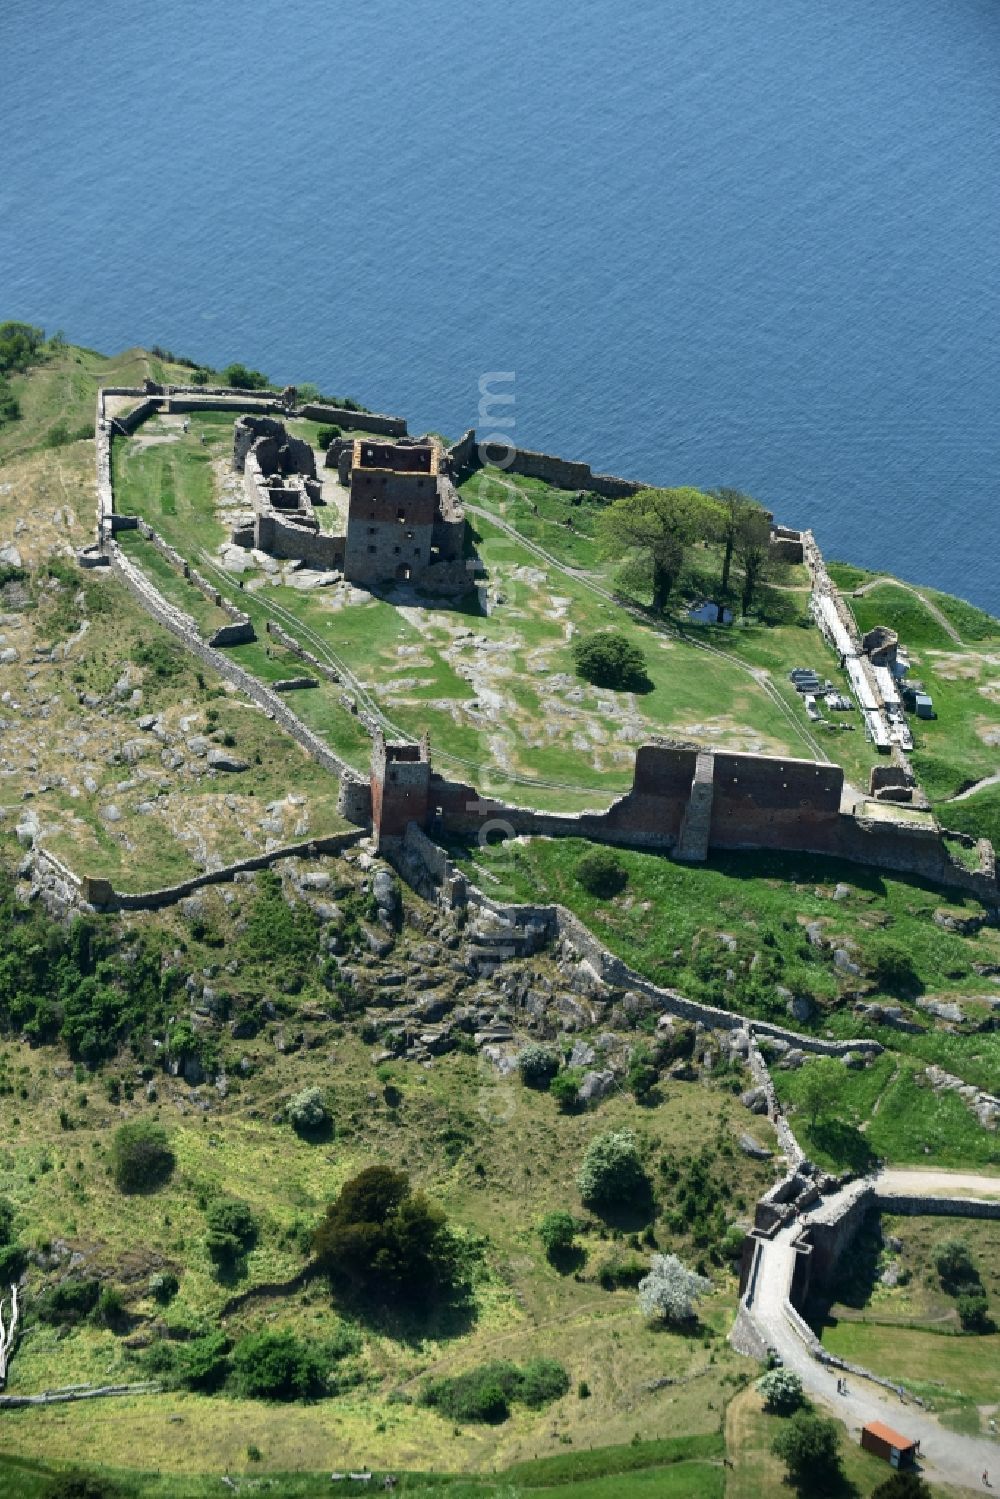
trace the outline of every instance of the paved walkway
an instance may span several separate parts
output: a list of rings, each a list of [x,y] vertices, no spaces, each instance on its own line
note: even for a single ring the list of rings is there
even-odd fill
[[[861,1425],[876,1418],[921,1443],[921,1467],[928,1479],[982,1490],[982,1472],[989,1469],[994,1486],[1000,1487],[1000,1444],[949,1431],[927,1412],[909,1402],[903,1402],[878,1385],[855,1375],[847,1375],[848,1395],[837,1394],[838,1371],[828,1369],[812,1356],[798,1334],[791,1328],[784,1311],[794,1260],[792,1242],[806,1218],[790,1224],[764,1245],[758,1273],[756,1293],[751,1310],[769,1343],[776,1349],[784,1365],[797,1373],[810,1397],[827,1405],[859,1442]],[[974,1195],[982,1197],[1000,1197],[1000,1177],[981,1177],[970,1173],[900,1169],[883,1172],[878,1186],[895,1195]]]

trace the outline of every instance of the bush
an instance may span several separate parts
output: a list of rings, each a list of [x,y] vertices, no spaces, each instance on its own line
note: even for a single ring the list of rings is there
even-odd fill
[[[546,1088],[559,1069],[559,1057],[549,1049],[539,1044],[530,1044],[523,1049],[518,1058],[518,1065],[522,1081],[530,1087]]]
[[[335,439],[339,438],[342,434],[342,429],[336,425],[325,425],[319,427],[316,436],[317,444],[323,451],[327,450]]]
[[[557,1210],[548,1213],[541,1220],[538,1226],[538,1233],[550,1262],[554,1263],[563,1258],[572,1250],[575,1233],[575,1222],[568,1212]]]
[[[169,1271],[163,1271],[152,1274],[149,1280],[149,1293],[156,1302],[161,1305],[167,1305],[172,1301],[179,1291],[179,1281],[176,1275]]]
[[[566,1113],[572,1112],[578,1106],[582,1072],[575,1068],[568,1068],[554,1075],[549,1084],[549,1092],[555,1099],[561,1112]]]
[[[933,1261],[943,1288],[953,1294],[964,1288],[979,1285],[980,1278],[968,1247],[962,1240],[944,1240],[935,1247],[933,1254]]]
[[[956,1305],[961,1325],[965,1331],[983,1333],[993,1332],[995,1326],[990,1316],[987,1295],[981,1290],[967,1292],[958,1296]]]
[[[459,1285],[459,1260],[456,1243],[442,1211],[431,1204],[423,1194],[410,1192],[408,1175],[386,1166],[371,1166],[346,1182],[314,1234],[313,1245],[319,1266],[334,1278],[352,1284],[356,1289],[389,1300],[413,1300],[423,1305],[435,1296],[452,1294]]]
[[[896,1472],[872,1491],[871,1499],[933,1499],[933,1492],[929,1485],[915,1472]]]
[[[589,1144],[577,1177],[577,1185],[584,1203],[596,1205],[610,1205],[626,1203],[648,1194],[649,1184],[640,1159],[634,1135],[629,1129],[597,1135]]]
[[[618,856],[608,848],[595,848],[582,855],[575,866],[575,877],[587,892],[599,898],[608,899],[621,892],[628,882],[628,873]]]
[[[4,1288],[20,1280],[27,1267],[28,1259],[27,1252],[22,1246],[15,1244],[9,1244],[0,1248],[0,1287]]]
[[[119,1499],[121,1492],[118,1486],[103,1477],[71,1472],[58,1476],[44,1492],[44,1499]]]
[[[922,986],[913,958],[907,949],[900,943],[888,938],[880,938],[871,942],[866,955],[869,968],[880,990],[888,994],[905,996],[919,991]]]
[[[554,1360],[540,1357],[521,1368],[506,1360],[492,1361],[460,1375],[429,1381],[420,1394],[420,1404],[437,1409],[443,1415],[457,1422],[479,1422],[497,1424],[507,1419],[512,1404],[519,1402],[533,1409],[539,1409],[565,1394],[571,1385],[565,1367]]]
[[[51,1324],[74,1324],[80,1322],[94,1310],[101,1294],[101,1283],[95,1278],[69,1279],[41,1294],[35,1304],[38,1320]]]
[[[154,1191],[170,1177],[175,1163],[175,1158],[164,1129],[152,1121],[141,1119],[124,1124],[116,1131],[111,1148],[111,1166],[113,1179],[122,1192],[130,1194]]]
[[[230,1268],[256,1244],[258,1236],[258,1224],[248,1204],[241,1200],[217,1199],[209,1204],[206,1215],[207,1227],[206,1246],[210,1257],[217,1266]]]
[[[222,384],[239,389],[263,389],[268,387],[269,383],[266,375],[258,371],[252,370],[240,363],[234,363],[227,366],[222,372]]]
[[[785,1463],[792,1481],[814,1492],[837,1490],[841,1481],[841,1474],[838,1439],[838,1426],[835,1421],[815,1415],[805,1409],[794,1413],[772,1440],[771,1451]]]
[[[10,1245],[14,1239],[13,1228],[16,1211],[13,1204],[9,1199],[0,1197],[0,1247]]]
[[[191,376],[191,383],[197,386],[206,386],[209,382],[209,371],[205,369],[196,369]]]
[[[309,1087],[293,1097],[288,1104],[287,1111],[289,1120],[296,1132],[303,1134],[317,1133],[329,1125],[330,1115],[327,1108],[323,1091],[317,1087]]]
[[[237,1343],[231,1355],[232,1379],[237,1393],[244,1397],[277,1400],[290,1400],[312,1397],[326,1393],[326,1362],[315,1346],[299,1339],[293,1332],[276,1332],[264,1332],[246,1336]]]
[[[621,690],[647,691],[651,685],[646,672],[646,662],[642,651],[619,631],[607,630],[577,639],[573,646],[573,655],[577,674],[595,685]]]
[[[221,1331],[213,1331],[179,1345],[174,1360],[176,1378],[180,1384],[192,1390],[209,1391],[219,1388],[225,1379],[228,1371],[229,1340]]]
[[[789,1369],[778,1367],[767,1372],[756,1381],[756,1388],[764,1396],[765,1408],[768,1412],[783,1415],[789,1415],[803,1405],[805,1399],[801,1379]]]

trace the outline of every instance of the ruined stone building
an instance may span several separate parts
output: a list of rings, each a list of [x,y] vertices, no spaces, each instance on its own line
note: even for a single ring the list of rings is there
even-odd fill
[[[355,439],[351,452],[349,476],[350,491],[344,565],[345,578],[363,584],[382,584],[394,581],[434,581],[429,575],[437,566],[443,577],[452,570],[440,564],[458,563],[460,577],[465,535],[464,512],[453,484],[440,468],[441,448],[433,443],[396,444]]]
[[[443,449],[436,442],[409,440],[397,443],[359,439],[338,440],[327,457],[327,467],[336,464],[348,494],[346,526],[342,535],[322,531],[315,510],[324,503],[322,482],[317,478],[314,453],[307,442],[289,435],[282,422],[270,417],[245,416],[237,421],[234,433],[233,469],[243,473],[246,497],[251,511],[232,531],[233,542],[284,558],[298,559],[313,567],[341,571],[346,579],[366,587],[410,582],[433,592],[457,593],[470,586],[464,564],[465,524],[463,508],[449,476],[444,472]]]

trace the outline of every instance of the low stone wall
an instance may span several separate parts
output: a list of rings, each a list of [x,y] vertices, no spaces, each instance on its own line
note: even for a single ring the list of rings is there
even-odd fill
[[[287,632],[273,620],[267,620],[266,625],[267,634],[290,653],[306,662],[326,680],[337,683],[342,680],[336,669],[322,661],[302,646],[298,640]]]
[[[355,773],[269,689],[254,676],[201,640],[191,619],[165,601],[141,571],[122,555],[117,545],[109,542],[112,569],[152,616],[180,640],[186,648],[259,705],[319,763],[338,776],[356,778]]]
[[[208,644],[214,648],[249,643],[257,638],[250,617],[224,596],[214,584],[195,569],[146,522],[138,518],[137,525],[139,532],[170,564],[182,576],[196,587],[213,604],[229,617],[231,623],[216,630],[208,639]]]
[[[366,835],[362,828],[352,831],[309,839],[236,861],[217,870],[205,872],[173,885],[141,893],[113,892],[110,904],[121,910],[157,909],[172,904],[206,886],[231,882],[237,873],[256,871],[270,867],[276,862],[289,858],[315,858],[319,856],[336,854],[354,845]]]
[[[876,1182],[875,1191],[875,1201],[880,1211],[901,1216],[952,1216],[982,1219],[1000,1219],[1000,1200],[953,1197],[905,1196],[879,1190]]]
[[[295,415],[321,423],[357,429],[389,436],[407,436],[407,423],[403,418],[377,413],[355,411],[351,409],[318,403],[308,403],[295,409]]]

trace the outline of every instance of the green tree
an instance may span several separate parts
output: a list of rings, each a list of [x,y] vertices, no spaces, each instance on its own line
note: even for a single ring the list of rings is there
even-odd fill
[[[216,1390],[223,1382],[228,1371],[229,1339],[220,1331],[213,1331],[178,1345],[175,1361],[175,1372],[178,1382],[188,1389],[204,1391]]]
[[[642,650],[619,631],[603,630],[587,636],[581,636],[573,643],[572,652],[577,674],[594,685],[620,690],[647,691],[651,686],[646,670],[646,660]]]
[[[887,937],[881,937],[872,941],[868,947],[866,955],[871,972],[880,990],[889,994],[904,996],[919,991],[921,984],[914,961],[909,951],[899,942]]]
[[[722,487],[711,491],[711,496],[720,507],[720,538],[723,544],[723,563],[720,584],[721,591],[725,593],[729,587],[731,568],[738,529],[742,515],[749,508],[757,508],[757,502],[740,490],[730,487]]]
[[[679,1326],[695,1319],[697,1300],[711,1289],[711,1281],[685,1266],[675,1254],[655,1254],[651,1257],[649,1273],[640,1280],[638,1287],[638,1298],[641,1311],[647,1319]]]
[[[789,1476],[794,1484],[811,1492],[823,1492],[836,1489],[842,1480],[839,1451],[838,1424],[834,1421],[814,1414],[806,1410],[798,1410],[781,1428],[772,1441],[771,1451],[785,1463]]]
[[[943,1287],[952,1295],[970,1286],[979,1286],[980,1277],[968,1245],[964,1241],[956,1239],[947,1239],[940,1242],[933,1251],[933,1261]]]
[[[552,1264],[564,1258],[574,1247],[575,1225],[572,1215],[562,1210],[556,1210],[546,1214],[538,1224],[538,1234],[545,1249],[546,1255]]]
[[[599,542],[606,556],[625,558],[633,577],[645,576],[651,580],[653,612],[662,613],[666,607],[688,550],[696,542],[707,540],[719,534],[722,516],[719,505],[709,496],[694,488],[647,489],[619,499],[602,512],[598,522]]]
[[[314,1086],[305,1089],[290,1100],[287,1110],[289,1119],[296,1132],[306,1135],[316,1133],[326,1128],[330,1122],[330,1116],[322,1090]]]
[[[218,1198],[209,1204],[206,1214],[207,1229],[206,1246],[210,1257],[219,1268],[232,1269],[237,1263],[256,1244],[259,1230],[257,1222],[249,1205],[243,1200]]]
[[[314,1234],[313,1247],[319,1267],[332,1277],[385,1300],[416,1298],[423,1302],[434,1296],[449,1294],[457,1288],[459,1276],[457,1248],[444,1213],[421,1193],[411,1193],[407,1174],[381,1164],[366,1168],[346,1182]]]
[[[130,1194],[154,1191],[168,1179],[173,1170],[175,1159],[164,1128],[150,1120],[140,1119],[121,1125],[113,1138],[111,1150],[111,1166],[113,1179],[122,1192]]]
[[[326,1361],[319,1349],[289,1331],[279,1332],[263,1332],[246,1336],[237,1343],[231,1355],[232,1380],[237,1393],[246,1398],[285,1400],[314,1397],[326,1393]]]
[[[598,847],[588,850],[578,860],[575,867],[575,877],[587,892],[600,898],[610,898],[622,891],[628,881],[628,873],[619,856],[610,849]]]
[[[737,519],[734,541],[734,551],[736,559],[743,572],[743,580],[741,596],[741,611],[743,615],[749,614],[755,596],[768,571],[771,557],[770,543],[771,523],[768,514],[758,505],[751,502],[742,508]]]
[[[595,1137],[588,1146],[577,1177],[577,1184],[583,1202],[597,1206],[611,1206],[628,1203],[648,1195],[649,1183],[642,1164],[634,1134],[631,1130],[623,1129],[618,1131],[610,1131]]]
[[[872,1491],[871,1499],[933,1499],[933,1490],[916,1472],[895,1472]]]
[[[830,1058],[822,1058],[807,1063],[802,1071],[798,1094],[800,1104],[807,1116],[810,1127],[814,1127],[820,1118],[828,1113],[839,1097],[843,1086],[844,1073],[842,1064]]]
[[[222,384],[239,389],[260,389],[267,388],[269,384],[268,377],[259,371],[249,369],[241,363],[231,363],[222,372]]]

